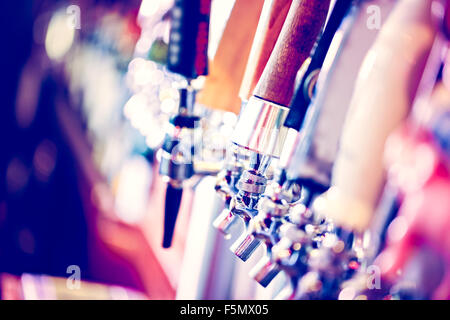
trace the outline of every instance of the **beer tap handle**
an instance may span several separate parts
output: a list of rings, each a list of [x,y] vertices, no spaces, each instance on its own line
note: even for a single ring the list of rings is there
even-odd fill
[[[277,41],[254,92],[247,105],[243,110],[231,140],[236,144],[252,151],[250,168],[243,173],[238,183],[239,194],[236,196],[235,207],[231,209],[243,219],[246,227],[244,233],[233,245],[230,249],[245,262],[261,242],[248,230],[249,220],[255,217],[258,211],[257,205],[260,197],[264,192],[267,180],[264,176],[272,157],[278,157],[283,146],[286,130],[282,127],[288,111],[288,106],[292,96],[296,74],[303,63],[309,56],[312,48],[326,19],[330,1],[306,0],[293,0]]]
[[[234,5],[222,35],[216,52],[213,59],[210,63],[209,74],[206,78],[203,89],[198,94],[197,102],[210,108],[239,113],[241,102],[239,98],[239,92],[245,71],[248,58],[251,51],[253,38],[257,29],[258,22],[262,11],[264,0],[237,0]]]
[[[308,107],[311,101],[315,88],[319,73],[334,37],[343,20],[347,15],[351,7],[353,2],[349,0],[337,0],[334,6],[331,14],[324,31],[314,51],[314,53],[308,66],[300,81],[298,88],[291,103],[290,111],[285,122],[285,126],[296,130],[300,129]]]
[[[163,248],[169,248],[171,247],[176,221],[178,214],[181,202],[183,189],[174,186],[169,182],[167,186],[165,200],[164,230],[163,233]]]
[[[273,51],[255,88],[254,95],[264,100],[288,107],[293,94],[296,75],[300,67],[310,55],[312,49],[315,42],[326,19],[330,2],[329,0],[293,0],[279,36]]]
[[[175,0],[172,10],[172,20],[168,52],[168,61],[167,68],[172,72],[178,73],[188,79],[194,79],[199,76],[208,74],[208,60],[207,55],[210,11],[211,7],[211,0]]]
[[[264,4],[253,41],[252,46],[241,85],[239,95],[242,101],[246,101],[250,98],[257,83],[264,69],[277,40],[289,10],[292,0],[267,0]]]
[[[330,1],[313,0],[309,1],[301,0],[293,0],[287,16],[273,50],[253,93],[246,107],[242,109],[239,120],[233,134],[232,141],[236,144],[257,153],[270,157],[280,157],[287,129],[283,127],[288,111],[288,107],[293,94],[296,75],[300,67],[309,56],[313,46],[326,19]]]
[[[208,61],[207,57],[209,22],[211,0],[175,0],[172,12],[172,23],[170,33],[170,39],[168,51],[168,69],[185,77],[188,83],[186,87],[180,89],[180,100],[178,114],[170,119],[172,131],[166,134],[165,140],[161,152],[161,159],[159,171],[168,181],[165,202],[165,213],[163,247],[168,249],[171,245],[173,233],[179,208],[181,203],[183,182],[194,175],[192,139],[187,138],[188,142],[184,142],[183,131],[192,132],[199,127],[199,118],[193,115],[195,100],[195,91],[190,85],[190,81],[202,75],[208,74]]]
[[[260,17],[243,78],[240,89],[239,95],[242,101],[246,102],[250,97],[256,84],[260,77],[272,51],[284,22],[292,0],[266,0],[264,4]],[[229,200],[229,206],[217,217],[213,224],[217,228],[228,237],[231,226],[238,220],[236,215],[229,209],[236,206],[235,198]],[[228,171],[227,175],[240,177],[242,172],[243,167],[241,166]],[[252,170],[264,169],[264,162],[252,161]],[[268,160],[259,158],[262,156],[256,153],[251,155],[252,160]],[[234,142],[239,146],[243,146],[250,149],[246,142],[242,144]],[[244,122],[243,126],[248,126]],[[231,193],[237,193],[237,190]]]
[[[340,140],[340,149],[335,161],[332,174],[331,188],[313,203],[315,211],[331,219],[337,224],[356,231],[363,231],[367,229],[374,215],[376,202],[384,184],[383,153],[387,137],[406,117],[411,109],[414,95],[419,84],[426,61],[431,49],[436,32],[432,22],[431,0],[404,0],[398,2],[381,30],[374,44],[368,53],[361,67]]]

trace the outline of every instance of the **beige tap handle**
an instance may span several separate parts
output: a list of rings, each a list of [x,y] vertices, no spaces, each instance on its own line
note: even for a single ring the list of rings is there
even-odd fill
[[[376,204],[384,183],[383,155],[385,143],[388,136],[408,115],[437,30],[432,22],[431,7],[432,0],[402,0],[397,3],[365,58],[358,76],[340,142],[340,149],[332,173],[332,188],[314,202],[315,210],[332,219],[335,223],[348,229],[363,231],[368,227],[375,211]]]
[[[206,78],[204,88],[197,94],[197,102],[211,108],[229,111],[239,113],[241,102],[238,95],[239,90],[248,57],[250,52],[252,40],[255,34],[258,22],[263,5],[264,0],[237,0],[235,3],[223,33],[217,50],[213,60],[210,64],[209,74]]]
[[[289,106],[293,94],[295,79],[298,71],[305,60],[309,57],[314,44],[325,22],[330,5],[330,0],[293,0],[289,9],[288,14],[274,48],[254,91],[254,95],[263,99],[280,105]]]

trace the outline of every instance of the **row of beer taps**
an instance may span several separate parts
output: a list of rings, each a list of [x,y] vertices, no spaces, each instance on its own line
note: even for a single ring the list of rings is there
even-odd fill
[[[201,118],[197,108],[208,99],[196,99],[196,88],[191,83],[197,76],[208,75],[207,46],[210,1],[196,0],[194,4],[176,0],[172,14],[172,26],[166,50],[168,69],[187,79],[179,89],[179,108],[170,121],[171,125],[160,150],[160,173],[167,177],[166,208],[163,247],[170,247],[183,186],[192,176],[200,174],[217,174],[216,192],[224,199],[224,208],[214,221],[214,226],[228,238],[239,223],[243,231],[229,248],[241,261],[247,261],[261,245],[266,252],[249,274],[265,288],[282,272],[288,277],[286,287],[278,293],[277,299],[344,299],[430,297],[432,290],[404,290],[394,279],[404,271],[399,262],[396,269],[379,266],[386,254],[398,247],[405,248],[406,243],[396,244],[390,230],[404,219],[405,205],[413,191],[426,188],[436,175],[444,179],[444,190],[449,185],[448,150],[448,113],[442,112],[446,105],[445,71],[447,67],[448,5],[446,0],[290,0],[236,1],[236,10],[252,3],[259,18],[254,32],[246,30],[253,40],[245,67],[240,70],[241,84],[239,94],[242,104],[230,141],[219,153],[226,154],[220,171],[217,164],[200,169],[196,156],[196,130],[202,130],[212,114],[203,110]],[[232,12],[224,34],[239,20]],[[382,288],[367,270],[377,271],[383,282]],[[436,92],[440,93],[439,108],[434,106]],[[414,247],[413,241],[408,241],[408,248]],[[223,35],[222,41],[231,41]]]
[[[246,262],[258,246],[264,245],[266,253],[249,274],[265,287],[283,270],[290,280],[287,286],[277,297],[283,299],[336,299],[340,297],[344,283],[360,275],[378,252],[381,233],[391,222],[392,217],[386,217],[378,233],[370,227],[377,214],[376,209],[378,191],[383,188],[383,151],[386,140],[395,128],[408,116],[412,101],[423,98],[423,83],[428,86],[437,78],[445,41],[436,26],[443,21],[444,3],[437,1],[398,1],[365,57],[357,57],[362,53],[353,51],[357,32],[364,27],[366,35],[370,33],[367,17],[367,6],[378,4],[390,6],[395,4],[381,1],[336,1],[310,59],[308,56],[325,20],[329,2],[325,1],[293,1],[290,6],[284,25],[253,95],[242,108],[232,141],[238,147],[251,151],[246,163],[233,156],[219,176],[217,190],[224,195],[228,206],[213,224],[226,235],[231,225],[240,220],[244,226],[242,235],[229,248],[239,258]],[[354,84],[355,89],[351,99],[345,103],[330,100],[327,95],[340,86]],[[294,76],[289,73],[294,53],[289,52],[292,43],[298,65],[292,67],[293,73],[308,59],[305,69],[300,74],[293,99]],[[356,69],[344,69],[353,57],[355,63],[364,58],[358,74],[347,75]],[[413,96],[406,86],[418,89]],[[354,294],[351,298],[376,296]],[[432,45],[437,37],[441,46]],[[271,179],[266,175],[272,165]],[[385,289],[383,298],[389,296]],[[351,83],[338,83],[347,80]]]
[[[344,242],[337,237],[330,223],[316,215],[310,208],[314,195],[325,192],[328,178],[326,170],[320,168],[305,168],[305,172],[291,172],[309,164],[303,162],[306,155],[310,154],[312,164],[321,164],[313,157],[314,148],[302,155],[297,153],[305,153],[299,140],[306,140],[307,136],[300,137],[300,131],[306,112],[309,107],[319,73],[334,35],[352,5],[352,1],[336,1],[324,30],[301,78],[293,99],[295,76],[300,66],[306,61],[326,19],[330,3],[326,1],[311,1],[306,5],[300,1],[292,1],[278,39],[253,95],[242,111],[232,140],[236,145],[253,151],[250,157],[249,165],[242,172],[239,179],[228,180],[236,184],[228,189],[237,191],[231,197],[229,208],[214,223],[225,234],[230,225],[240,218],[244,223],[244,232],[230,248],[236,255],[245,262],[260,244],[265,245],[266,254],[251,271],[251,276],[263,286],[267,286],[280,271],[285,271],[291,281],[288,288],[279,294],[285,298],[294,298],[298,282],[305,273],[316,254],[323,254],[318,265],[326,269],[324,255],[332,253],[323,249],[332,246],[342,246],[339,257],[328,257],[329,259],[356,260],[348,255],[348,250],[344,250]],[[275,63],[288,65],[291,54],[283,52],[284,56],[277,52],[286,50],[285,43],[291,43],[295,41],[303,45],[293,45],[292,49],[298,53],[298,65],[292,68],[293,75],[285,75],[286,70],[271,67]],[[266,174],[272,159],[282,157],[274,167],[273,178],[268,182]],[[344,268],[333,272],[338,275],[348,271]],[[280,95],[279,85],[284,88],[285,95]],[[306,29],[310,30],[306,36],[301,31]],[[280,83],[279,78],[284,78],[286,83]],[[313,12],[313,16],[308,16],[306,12]],[[298,30],[292,30],[291,26],[297,26]],[[228,171],[231,176],[237,173]],[[274,69],[282,73],[277,74]]]

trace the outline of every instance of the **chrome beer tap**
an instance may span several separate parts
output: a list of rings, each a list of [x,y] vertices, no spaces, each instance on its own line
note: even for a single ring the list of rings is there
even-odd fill
[[[230,249],[245,262],[260,244],[259,240],[247,234],[249,223],[258,213],[258,203],[267,185],[266,171],[270,164],[271,159],[280,157],[286,133],[286,129],[283,125],[288,112],[288,106],[293,94],[295,76],[300,67],[309,56],[310,52],[324,22],[328,11],[329,1],[292,1],[287,17],[269,60],[251,98],[242,111],[232,139],[233,143],[251,151],[249,167],[243,172],[237,186],[239,193],[231,200],[230,207],[231,213],[241,218],[244,223],[244,232]],[[309,30],[308,34],[304,30]]]
[[[265,67],[279,35],[291,4],[293,0],[266,0],[262,9],[246,66],[239,92],[239,96],[241,100],[241,110],[244,109]],[[233,155],[226,160],[223,170],[218,175],[218,184],[215,189],[226,199],[225,208],[212,224],[228,237],[231,237],[230,230],[232,225],[239,220],[229,209],[232,198],[236,196],[238,192],[236,184],[239,179],[248,160],[250,151],[233,143],[229,149]],[[231,181],[231,187],[227,186]]]
[[[299,280],[305,273],[307,269],[307,259],[308,253],[312,248],[311,238],[306,234],[304,230],[300,229],[298,225],[290,223],[284,223],[279,229],[280,239],[272,248],[271,261],[267,263],[265,270],[262,266],[256,265],[254,269],[250,272],[256,280],[261,283],[266,278],[274,278],[273,274],[277,274],[282,271],[287,277],[287,281],[285,286],[277,295],[274,299],[281,300],[288,300],[295,299],[298,289]],[[260,260],[261,265],[264,260]]]
[[[288,118],[286,122],[290,125],[289,138],[290,142],[286,149],[285,157],[281,165],[289,181],[295,181],[303,187],[304,193],[300,209],[305,211],[301,216],[302,220],[300,223],[310,236],[320,241],[324,232],[328,231],[331,226],[320,216],[316,215],[311,206],[315,198],[327,190],[330,184],[333,164],[338,150],[339,140],[349,103],[331,103],[330,98],[333,94],[337,83],[346,78],[354,81],[357,71],[352,74],[350,69],[343,70],[345,65],[350,56],[356,63],[357,59],[354,47],[358,46],[358,55],[363,56],[369,44],[354,43],[352,37],[358,31],[358,17],[361,7],[359,2],[352,6],[348,6],[344,8],[338,24],[339,29],[330,44],[331,49],[325,59],[315,87],[316,94],[311,98],[309,105],[305,105],[305,87],[299,87],[293,103],[292,110],[300,109],[303,115],[300,130],[296,130],[299,123],[295,121],[294,117]],[[348,80],[347,84],[351,87],[354,82]]]
[[[243,221],[245,230],[248,230],[250,221],[256,216],[258,212],[257,207],[260,195],[264,193],[266,187],[267,179],[264,175],[270,162],[270,157],[256,153],[251,155],[249,169],[243,171],[237,185],[238,192],[233,198],[230,203],[230,210],[232,214],[239,217]],[[230,248],[236,255],[245,262],[259,245],[260,241],[252,236],[244,232]]]
[[[290,127],[278,167],[279,177],[271,183],[278,194],[291,193],[295,188],[297,196],[282,200],[267,193],[262,199],[260,208],[260,215],[263,220],[273,211],[281,211],[287,216],[290,210],[295,210],[296,221],[310,238],[321,240],[320,235],[327,231],[328,226],[320,223],[320,219],[313,215],[309,207],[316,194],[320,194],[326,190],[329,179],[326,169],[319,161],[318,157],[310,157],[310,162],[319,162],[316,170],[305,170],[299,174],[296,170],[305,163],[304,147],[308,142],[311,147],[311,139],[319,140],[321,144],[334,142],[336,131],[331,131],[328,135],[316,137],[313,132],[317,127],[311,125],[299,133],[299,127],[311,101],[311,97],[305,95],[305,87],[309,95],[313,93],[315,84],[314,75],[319,77],[316,96],[313,100],[314,104],[311,108],[316,114],[325,108],[325,115],[328,119],[331,113],[339,112],[334,104],[328,104],[327,108],[322,107],[325,95],[329,93],[330,82],[335,85],[337,78],[343,76],[343,72],[335,74],[336,65],[340,60],[336,57],[341,57],[345,48],[347,56],[355,50],[350,46],[344,46],[351,28],[357,15],[357,7],[353,8],[348,15],[352,3],[348,1],[337,1],[330,16],[329,21],[315,51],[308,68],[304,74],[291,105],[291,111],[285,124]],[[270,245],[266,240],[267,254],[252,272],[256,280],[263,279],[262,285],[266,286],[270,280],[268,276],[264,276],[270,268]],[[312,155],[315,149],[311,149],[308,155]],[[301,204],[297,204],[300,199],[300,194],[302,198]],[[342,116],[346,114],[344,108]],[[341,24],[346,16],[345,23]],[[299,193],[303,186],[302,194]],[[332,50],[328,51],[331,45]],[[319,69],[323,65],[322,71]],[[286,220],[290,220],[289,215]]]
[[[223,169],[217,176],[217,181],[215,187],[216,192],[225,200],[224,208],[217,218],[213,222],[214,227],[224,234],[226,238],[230,238],[230,230],[237,220],[237,217],[231,213],[229,209],[232,198],[239,192],[236,185],[240,178],[243,168],[243,164],[242,157],[240,153],[241,150],[235,146],[231,145],[230,147],[232,155],[226,161]]]
[[[251,222],[246,234],[248,238],[261,241],[265,246],[266,253],[250,272],[250,276],[260,283],[265,288],[275,277],[279,273],[280,269],[272,260],[272,247],[280,241],[280,227],[287,223],[285,218],[291,207],[295,203],[301,198],[301,186],[296,183],[291,183],[285,180],[285,177],[276,177],[270,184],[269,182],[267,189],[259,203],[259,213]],[[284,183],[283,180],[290,185],[281,187]]]

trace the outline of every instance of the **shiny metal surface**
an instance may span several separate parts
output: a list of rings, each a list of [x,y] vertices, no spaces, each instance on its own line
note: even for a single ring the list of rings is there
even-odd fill
[[[281,270],[276,263],[272,261],[271,257],[265,255],[250,271],[249,275],[261,285],[266,288],[271,282],[279,273]]]
[[[247,104],[243,109],[232,137],[232,142],[240,146],[258,153],[279,158],[287,132],[287,128],[283,126],[285,120],[287,116],[289,109],[283,106],[272,103],[253,96],[250,99]]]
[[[255,251],[261,243],[261,241],[260,240],[255,238],[252,234],[243,233],[234,243],[230,248],[231,251],[244,262],[248,260],[250,257]]]
[[[236,224],[239,220],[238,216],[234,215],[226,206],[213,222],[213,226],[216,228],[226,236],[231,236],[230,234],[230,230],[232,226]]]

